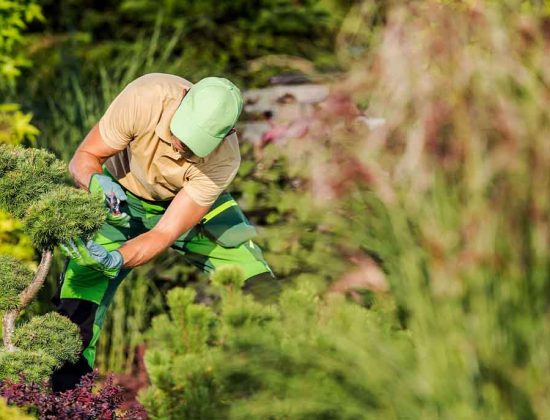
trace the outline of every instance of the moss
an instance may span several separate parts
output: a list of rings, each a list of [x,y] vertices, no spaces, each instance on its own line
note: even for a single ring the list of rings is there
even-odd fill
[[[24,220],[25,228],[35,246],[40,249],[51,249],[60,243],[76,237],[89,238],[101,227],[106,217],[104,205],[100,197],[71,187],[63,186],[44,194],[40,200],[30,207]]]
[[[33,278],[34,273],[15,258],[7,255],[0,255],[0,287],[2,291],[0,294],[0,310],[16,309],[19,305],[19,294],[29,285]]]
[[[82,347],[82,343],[79,332],[78,326],[65,317],[56,313],[52,312],[44,315],[32,318],[29,322],[16,329],[13,339],[15,346],[23,350],[31,351],[35,351],[39,350],[45,352],[55,360],[55,368],[67,361],[72,362],[76,362]]]

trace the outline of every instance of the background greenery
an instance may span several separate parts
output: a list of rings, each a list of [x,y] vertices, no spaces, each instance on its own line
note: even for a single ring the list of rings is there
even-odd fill
[[[117,295],[100,344],[100,369],[133,372],[137,348],[148,342],[145,360],[151,386],[140,397],[152,418],[207,418],[214,413],[234,418],[545,418],[549,408],[550,326],[548,322],[550,267],[550,159],[548,146],[550,7],[549,1],[387,1],[153,2],[148,0],[115,2],[42,2],[42,13],[13,26],[18,34],[28,26],[24,38],[16,37],[32,66],[18,65],[22,72],[1,88],[6,101],[22,104],[19,118],[34,114],[33,123],[41,131],[19,135],[17,142],[36,143],[66,160],[121,87],[139,75],[152,71],[174,72],[194,81],[207,74],[225,75],[245,87],[264,86],[272,74],[304,72],[315,81],[332,81],[332,95],[314,114],[307,137],[265,147],[259,163],[250,144],[242,144],[243,164],[231,189],[260,231],[259,241],[272,268],[287,283],[279,306],[263,307],[242,296],[238,290],[239,272],[225,272],[212,282],[178,262],[177,255],[168,253],[130,275]],[[371,131],[361,124],[354,103],[367,115],[386,119],[385,126]],[[47,309],[50,290],[46,290],[36,312]],[[52,289],[63,262],[59,259],[49,283]],[[30,2],[10,2],[24,9]],[[22,238],[14,226],[10,237]]]
[[[177,73],[193,81],[208,74],[226,75],[244,86],[266,85],[269,76],[283,72],[300,73],[292,65],[294,56],[311,61],[319,70],[339,68],[333,54],[336,35],[350,5],[345,2],[244,2],[231,5],[218,2],[180,2],[176,4],[152,2],[87,2],[42,2],[42,10],[47,19],[33,25],[27,33],[28,52],[33,64],[26,69],[11,95],[33,112],[33,122],[40,130],[39,146],[54,152],[67,162],[85,134],[98,120],[110,102],[127,83],[144,73],[157,71]],[[266,232],[265,238],[271,237],[273,251],[277,258],[268,257],[281,277],[313,271],[327,256],[326,251],[310,258],[310,250],[316,244],[306,210],[296,215],[296,223],[292,224],[296,198],[283,159],[275,148],[269,153],[262,170],[256,170],[251,145],[243,144],[244,163],[233,189],[254,222],[260,225],[271,225],[277,232],[276,236]],[[100,344],[98,363],[103,370],[128,371],[133,367],[135,349],[142,342],[141,333],[149,324],[150,318],[162,308],[163,296],[168,289],[183,281],[196,283],[206,297],[209,293],[208,286],[193,268],[182,265],[175,254],[169,253],[148,266],[134,270],[117,295]],[[48,307],[48,296],[52,294],[63,264],[61,258],[54,263],[49,286],[42,291],[43,311]],[[266,55],[279,58],[280,66],[262,65]],[[287,253],[287,239],[293,241],[294,256]],[[295,231],[302,230],[302,223],[308,225],[298,241]],[[288,198],[281,200],[282,190],[287,190]],[[343,270],[336,261],[333,271]],[[151,297],[141,308],[144,295]],[[235,45],[227,46],[224,39],[230,39]],[[27,136],[26,143],[32,145],[32,139]],[[299,247],[299,242],[306,244],[306,248]]]

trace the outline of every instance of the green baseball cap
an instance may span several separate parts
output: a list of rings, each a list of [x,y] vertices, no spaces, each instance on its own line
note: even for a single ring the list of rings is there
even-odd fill
[[[236,123],[242,110],[243,102],[240,90],[230,81],[224,78],[214,77],[207,77],[194,84],[186,94],[171,120],[170,125],[171,132],[190,149],[197,157],[205,157],[215,149]]]

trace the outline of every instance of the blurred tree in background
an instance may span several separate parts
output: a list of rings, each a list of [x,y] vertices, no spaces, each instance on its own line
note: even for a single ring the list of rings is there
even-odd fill
[[[83,1],[68,0],[56,1],[45,0],[41,3],[48,20],[42,25],[35,25],[34,57],[36,64],[33,75],[39,74],[41,80],[29,78],[32,92],[59,78],[62,74],[72,70],[83,80],[90,79],[96,82],[98,67],[113,69],[141,51],[142,45],[157,35],[163,47],[169,40],[174,42],[169,57],[173,71],[193,81],[208,75],[230,76],[238,82],[265,83],[269,75],[278,71],[265,67],[262,74],[253,74],[249,67],[249,60],[275,54],[304,58],[316,62],[322,67],[334,69],[336,64],[333,58],[334,36],[351,1],[291,0],[265,0],[228,2],[187,0],[183,1]],[[167,71],[163,63],[158,63],[157,69]],[[155,59],[164,55],[161,49]],[[161,30],[155,35],[156,26]]]
[[[16,78],[20,76],[22,67],[27,67],[31,64],[27,57],[28,52],[25,48],[27,40],[23,33],[29,24],[36,20],[42,20],[43,16],[40,7],[32,0],[4,0],[0,6],[0,26],[2,29],[0,33],[0,87],[14,86]]]
[[[168,294],[169,313],[155,318],[149,336],[146,364],[152,385],[139,397],[152,419],[271,418],[310,419],[329,418],[334,419],[389,418],[414,413],[414,404],[407,398],[396,399],[396,395],[409,394],[414,385],[412,344],[406,333],[398,328],[391,300],[382,300],[370,311],[337,295],[322,300],[316,287],[304,281],[294,290],[286,289],[278,306],[264,306],[243,295],[240,288],[244,280],[237,267],[228,267],[215,273],[213,280],[222,297],[217,312],[207,306],[194,303],[195,294],[191,289],[174,288]]]
[[[0,5],[0,91],[3,97],[0,103],[0,143],[18,144],[25,140],[35,140],[38,131],[29,123],[33,115],[21,113],[18,104],[5,102],[6,97],[15,89],[16,81],[21,75],[22,68],[31,67],[31,62],[28,57],[29,53],[27,48],[29,41],[28,37],[23,34],[31,22],[43,19],[40,7],[33,0],[5,0]]]

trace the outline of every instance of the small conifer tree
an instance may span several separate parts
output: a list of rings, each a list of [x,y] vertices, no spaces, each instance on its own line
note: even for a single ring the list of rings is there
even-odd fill
[[[177,288],[168,293],[169,312],[153,319],[145,361],[152,385],[139,398],[151,419],[272,418],[312,419],[325,418],[337,419],[384,418],[417,410],[407,399],[396,405],[393,398],[401,392],[410,392],[414,385],[409,374],[414,368],[414,349],[405,332],[398,328],[392,299],[379,299],[374,312],[347,301],[340,295],[321,296],[313,282],[302,282],[299,288],[284,290],[278,305],[264,306],[241,292],[240,287],[244,278],[238,267],[227,267],[216,271],[212,281],[220,291],[221,301],[217,310],[193,302],[195,296],[193,290]]]
[[[54,155],[43,150],[1,145],[0,150],[0,209],[21,220],[35,247],[41,254],[41,260],[35,273],[13,257],[0,255],[0,286],[2,293],[0,300],[0,310],[4,311],[3,326],[3,337],[4,347],[0,351],[0,379],[17,379],[22,372],[29,381],[39,381],[48,377],[53,369],[68,361],[75,361],[82,344],[77,326],[68,319],[56,313],[50,313],[32,318],[30,322],[16,329],[16,320],[20,313],[33,299],[44,282],[52,261],[54,246],[76,237],[87,238],[97,231],[105,219],[105,211],[101,198],[63,184],[67,170],[65,163],[56,159]]]

